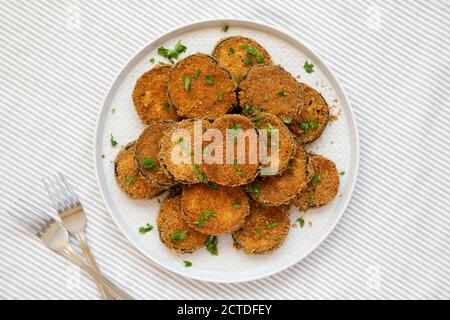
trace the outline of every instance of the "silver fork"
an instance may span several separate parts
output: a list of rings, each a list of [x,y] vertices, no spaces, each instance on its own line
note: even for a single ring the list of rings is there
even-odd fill
[[[7,213],[12,216],[23,226],[39,238],[51,250],[68,258],[68,259],[93,276],[96,281],[106,288],[113,298],[118,298],[132,300],[133,298],[121,289],[86,262],[76,253],[70,245],[68,231],[57,221],[53,219],[50,215],[28,203],[20,199]]]
[[[77,240],[84,255],[93,268],[99,271],[99,269],[89,248],[84,232],[87,219],[85,213],[77,195],[61,173],[58,173],[58,175],[48,176],[41,178],[54,207],[57,211],[64,226],[69,232]],[[97,283],[98,290],[103,299],[108,299],[110,298],[107,293],[101,285],[102,284]]]

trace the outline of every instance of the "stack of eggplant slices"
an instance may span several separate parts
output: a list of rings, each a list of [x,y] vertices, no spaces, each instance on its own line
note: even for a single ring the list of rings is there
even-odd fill
[[[160,206],[157,223],[161,242],[175,253],[191,253],[204,246],[213,254],[217,254],[217,235],[231,233],[235,246],[247,254],[270,253],[283,243],[291,226],[290,213],[291,204],[303,211],[328,204],[336,196],[339,186],[339,174],[333,161],[322,156],[305,152],[303,146],[320,137],[330,118],[329,107],[320,93],[306,84],[299,82],[281,66],[273,64],[269,52],[254,40],[239,35],[222,39],[215,47],[211,55],[197,53],[181,59],[179,55],[188,49],[179,41],[173,49],[159,48],[157,53],[166,59],[167,63],[160,62],[139,77],[132,93],[132,99],[138,115],[146,126],[138,139],[122,147],[115,160],[115,176],[119,186],[131,199],[150,199],[169,191]],[[270,132],[277,132],[278,138],[277,170],[268,175],[262,175],[263,168],[270,166],[259,161],[226,161],[225,143],[223,143],[223,161],[216,163],[196,163],[194,144],[196,125],[201,128],[200,154],[206,155],[211,141],[206,142],[202,134],[209,129],[226,135],[237,131],[254,132],[259,138],[264,128],[270,141]],[[182,163],[174,160],[173,149],[178,146],[191,161]],[[252,155],[249,136],[244,136],[246,160]],[[174,139],[175,132],[186,132],[190,135]],[[153,227],[148,225],[139,230],[144,233]],[[304,220],[300,215],[297,221],[303,228]],[[270,154],[270,142],[267,149]]]

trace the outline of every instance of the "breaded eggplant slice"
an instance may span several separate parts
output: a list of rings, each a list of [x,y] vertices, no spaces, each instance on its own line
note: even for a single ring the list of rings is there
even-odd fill
[[[126,193],[131,199],[151,199],[162,193],[164,190],[152,184],[150,181],[140,174],[135,162],[135,149],[134,151],[135,142],[131,142],[121,149],[117,155],[114,164],[114,170],[117,183],[122,191]]]
[[[289,127],[292,132],[297,135],[298,139],[304,144],[311,142],[318,138],[322,133],[328,122],[330,117],[329,108],[325,100],[320,93],[308,85],[302,83],[303,91],[303,104],[304,106],[301,112],[293,117],[292,123]]]
[[[318,207],[325,205],[332,201],[338,193],[340,180],[339,175],[334,162],[321,155],[314,155],[310,154],[308,157],[308,161],[311,165],[313,171],[311,175],[311,178],[306,188],[297,196],[295,198],[293,202],[300,210],[305,211],[309,208]]]
[[[213,57],[230,72],[234,79],[238,82],[251,67],[258,64],[272,64],[270,56],[266,50],[257,42],[255,40],[240,36],[233,36],[221,40],[216,46],[213,51]]]
[[[240,248],[247,254],[257,254],[268,253],[279,247],[285,240],[289,230],[290,226],[289,206],[285,205],[284,206],[272,207],[266,206],[253,201],[250,201],[250,214],[247,218],[242,228],[232,233],[236,248]]]
[[[132,95],[133,102],[136,110],[140,118],[145,124],[149,124],[153,121],[162,120],[178,120],[178,116],[175,109],[170,105],[167,93],[167,79],[171,66],[160,66],[158,65],[140,76],[137,81],[134,89]]]
[[[255,200],[269,206],[279,206],[287,203],[297,195],[307,186],[308,179],[307,164],[308,158],[306,153],[300,144],[297,144],[296,153],[284,173],[278,176],[260,176],[256,178],[254,182],[249,185],[247,189],[248,194]]]
[[[203,247],[209,236],[196,231],[189,227],[187,223],[183,220],[181,210],[181,195],[168,195],[161,204],[157,221],[158,230],[161,242],[169,248],[177,253],[192,253],[197,249]]]
[[[169,188],[177,183],[174,179],[162,166],[159,160],[158,153],[159,155],[159,143],[164,132],[170,129],[175,122],[171,121],[158,121],[150,124],[141,134],[135,145],[135,156],[136,162],[141,173],[150,180],[153,184],[165,189]]]
[[[205,119],[212,120],[228,112],[236,104],[237,98],[235,92],[237,85],[229,73],[229,72],[219,65],[217,61],[208,55],[198,53],[180,60],[172,69],[169,73],[168,88],[168,95],[171,103],[176,109],[179,116],[186,118]]]
[[[221,185],[232,186],[237,186],[246,184],[254,180],[259,170],[258,143],[258,137],[256,129],[254,125],[250,119],[244,116],[236,114],[228,114],[216,119],[208,128],[219,130],[222,134],[223,139],[222,152],[223,157],[217,156],[218,163],[207,163],[206,158],[211,156],[211,161],[220,148],[215,150],[210,141],[204,141],[203,162],[200,167],[208,180]],[[227,161],[227,140],[234,149],[234,153],[229,155],[229,161]],[[241,159],[238,154],[243,154]]]
[[[248,70],[240,85],[239,98],[240,104],[243,108],[243,113],[248,113],[257,110],[279,116],[283,120],[284,118],[289,119],[301,111],[303,106],[302,93],[302,87],[298,81],[288,72],[284,70],[281,66],[271,65],[257,65]]]
[[[265,143],[267,150],[267,160],[273,158],[269,163],[265,163],[264,158],[266,155],[262,154],[261,156],[262,170],[267,170],[266,174],[272,171],[272,175],[278,175],[283,173],[287,168],[289,163],[293,158],[296,152],[297,144],[292,134],[288,128],[277,116],[261,113],[253,114],[252,120],[258,130],[260,138],[264,136],[261,130],[265,130],[267,138],[260,140],[261,143]],[[275,152],[274,143],[275,133],[278,132],[278,157]]]
[[[184,187],[182,193],[181,207],[184,219],[189,226],[201,233],[211,235],[217,235],[235,231],[243,225],[245,218],[249,213],[249,200],[243,187],[234,187],[220,186],[212,188],[209,184],[197,184],[190,186]]]
[[[186,184],[190,184],[202,182],[206,182],[206,179],[200,168],[202,148],[201,141],[201,136],[208,126],[209,122],[202,120],[186,119],[175,124],[168,130],[163,133],[160,141],[158,157],[160,162],[163,166],[163,169],[167,171],[167,174],[173,176],[176,181]],[[197,143],[199,150],[200,158],[197,165],[194,160],[195,148],[194,139],[197,139]],[[201,132],[198,137],[194,137],[194,133],[195,123],[201,123]]]

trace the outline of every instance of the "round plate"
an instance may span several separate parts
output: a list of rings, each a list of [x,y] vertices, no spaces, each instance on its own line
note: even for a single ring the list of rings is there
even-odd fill
[[[198,22],[175,29],[155,39],[144,47],[127,63],[114,80],[106,95],[97,119],[94,147],[94,161],[99,187],[107,208],[119,228],[139,251],[156,263],[178,274],[196,279],[215,282],[237,282],[253,280],[268,276],[280,271],[298,262],[306,256],[324,240],[336,225],[346,208],[354,188],[359,162],[359,145],[355,119],[349,102],[339,82],[323,61],[300,41],[284,32],[256,22],[236,20],[216,20]],[[121,192],[116,184],[112,162],[120,148],[117,145],[114,149],[109,142],[111,133],[122,146],[136,139],[144,128],[134,109],[131,94],[138,77],[153,66],[149,60],[154,57],[156,63],[165,60],[157,54],[157,48],[161,46],[172,48],[179,39],[188,47],[187,52],[183,53],[180,58],[198,52],[211,53],[215,45],[221,38],[233,35],[243,35],[257,40],[271,55],[273,62],[281,65],[299,79],[317,89],[327,101],[336,117],[328,125],[321,137],[306,147],[307,150],[324,155],[335,162],[339,171],[346,171],[341,177],[340,191],[334,201],[326,206],[308,211],[304,217],[306,223],[304,227],[292,227],[284,244],[272,253],[263,255],[248,256],[233,247],[231,236],[227,234],[219,237],[219,256],[212,256],[205,248],[189,255],[177,255],[168,250],[160,241],[156,227],[156,222],[159,206],[158,199],[137,201],[131,200]],[[156,229],[143,235],[138,232],[138,228],[150,222]],[[302,66],[306,60],[314,64],[314,72],[308,75]],[[295,206],[291,208],[291,217],[293,225],[300,214]],[[188,268],[184,267],[183,260],[190,260],[194,266]],[[220,30],[225,24],[231,26],[226,34]]]

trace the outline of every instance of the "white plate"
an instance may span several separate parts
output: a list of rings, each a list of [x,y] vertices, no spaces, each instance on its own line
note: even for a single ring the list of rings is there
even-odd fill
[[[113,82],[107,93],[98,116],[95,135],[94,150],[95,168],[101,193],[108,209],[119,228],[134,245],[142,253],[156,263],[181,275],[196,279],[215,282],[237,282],[253,280],[268,276],[280,271],[300,261],[320,244],[334,228],[342,215],[352,194],[357,174],[359,159],[359,145],[355,119],[349,102],[341,86],[330,70],[319,57],[298,40],[286,33],[260,23],[237,20],[216,20],[200,22],[184,26],[169,32],[155,39],[138,52],[124,67]],[[189,50],[180,57],[198,52],[211,53],[214,46],[222,37],[240,35],[256,39],[270,54],[275,64],[280,64],[295,76],[300,75],[300,81],[307,83],[321,92],[337,117],[336,121],[330,122],[320,138],[306,148],[324,155],[335,161],[339,171],[345,171],[345,175],[341,176],[340,190],[335,200],[330,205],[308,211],[305,217],[305,228],[291,228],[285,243],[277,250],[270,254],[249,256],[233,248],[231,236],[227,234],[219,237],[219,256],[212,256],[206,250],[202,249],[190,255],[175,255],[159,242],[156,220],[159,205],[157,200],[134,201],[129,199],[119,189],[115,181],[112,163],[120,147],[111,148],[110,133],[123,145],[137,138],[144,128],[135,112],[131,98],[131,94],[137,78],[151,67],[149,59],[164,60],[155,52],[162,45],[171,49],[179,39]],[[144,235],[138,233],[138,228],[148,223],[156,226],[154,230]],[[306,74],[303,68],[304,60],[312,61],[315,71],[311,74]],[[300,213],[296,208],[292,206],[291,217],[293,224]],[[184,267],[183,260],[190,260],[194,265],[189,268]],[[226,34],[221,31],[221,27],[227,23],[230,27]]]

